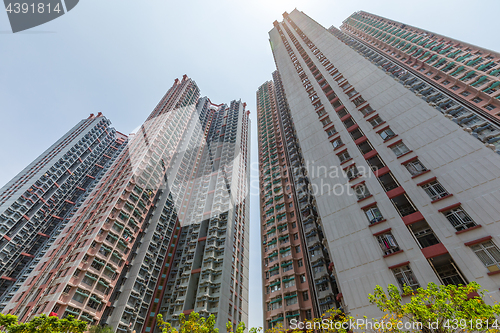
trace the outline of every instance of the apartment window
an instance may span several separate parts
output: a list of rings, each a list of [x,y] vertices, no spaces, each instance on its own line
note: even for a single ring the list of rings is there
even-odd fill
[[[423,172],[427,171],[426,167],[418,160],[414,160],[406,164],[405,165],[406,169],[409,171],[412,176],[415,176],[420,174]]]
[[[500,251],[498,247],[490,240],[490,241],[485,242],[471,246],[471,248],[478,257],[487,268],[491,272],[500,270]]]
[[[321,264],[315,264],[317,265],[313,266],[313,272],[314,274],[319,273],[320,273],[324,270],[324,266],[320,263]]]
[[[329,117],[326,118],[322,120],[321,121],[322,125],[325,126],[331,123],[331,121]]]
[[[272,293],[280,290],[281,284],[278,279],[276,284],[272,283],[269,289],[270,293]]]
[[[349,155],[348,151],[344,151],[344,152],[338,155],[338,157],[341,163],[345,162],[346,160],[350,159],[350,155]]]
[[[455,91],[459,89],[460,87],[456,85],[455,85],[451,87],[451,90]]]
[[[355,192],[358,200],[360,200],[370,196],[370,193],[367,187],[363,182],[362,184],[355,185],[354,190]]]
[[[484,100],[480,99],[482,98],[476,97],[473,99],[472,100],[474,103],[478,103]]]
[[[409,152],[410,151],[408,147],[402,142],[400,142],[390,147],[397,157],[401,156]]]
[[[426,221],[424,220],[409,225],[409,227],[419,244],[421,248],[424,248],[440,243],[440,242]]]
[[[291,249],[288,249],[284,250],[280,250],[281,254],[282,259],[283,258],[288,256],[291,255]],[[284,252],[281,252],[282,251]]]
[[[309,300],[309,298],[308,291],[304,291],[302,294],[303,301],[305,301]]]
[[[345,90],[351,87],[351,85],[347,82],[345,82],[342,86],[341,84],[341,88],[344,90]]]
[[[424,190],[429,196],[433,201],[449,195],[449,194],[446,190],[439,182],[435,181],[429,183],[422,186]]]
[[[286,302],[286,306],[289,306],[297,303],[298,302],[297,298],[297,294],[293,294],[295,295],[285,295]]]
[[[348,115],[349,114],[344,108],[340,110],[337,113],[339,118],[342,118]]]
[[[397,268],[392,269],[394,275],[399,284],[402,291],[403,291],[405,285],[408,286],[414,290],[415,290],[420,287],[418,282],[416,278],[409,265],[405,265]]]
[[[387,128],[379,133],[379,134],[384,141],[389,139],[395,136],[395,133],[389,128]]]
[[[341,100],[335,100],[337,101],[333,101],[332,104],[333,108],[336,109],[342,106],[343,104],[339,101]]]
[[[82,281],[84,283],[90,286],[93,286],[96,280],[97,281],[98,276],[94,274],[90,273],[86,273]]]
[[[365,116],[373,112],[374,112],[374,111],[372,107],[368,105],[369,106],[363,107],[365,108],[360,109],[360,111],[363,115],[364,116]]]
[[[288,288],[294,286],[295,286],[295,279],[294,277],[292,278],[284,278],[284,288]]]
[[[281,296],[273,300],[271,300],[270,304],[268,306],[268,310],[274,310],[278,309],[282,307],[282,301]],[[231,305],[228,306],[230,306],[230,310],[228,311],[231,311]]]
[[[497,107],[491,104],[489,104],[484,107],[489,111],[490,111],[496,108]]]
[[[296,228],[296,222],[293,222],[292,224],[292,228]]]
[[[374,127],[384,122],[381,117],[377,115],[377,116],[369,120],[370,124]]]
[[[301,252],[300,245],[295,247],[295,251],[296,253],[300,253]]]
[[[469,96],[471,93],[467,91],[465,91],[459,94],[465,97]]]
[[[495,87],[493,87],[494,84],[488,88],[484,90],[483,91],[487,94],[492,94],[496,92],[496,90],[497,92],[499,88]]]
[[[355,165],[353,166],[348,168],[346,172],[346,175],[350,181],[351,180],[354,179],[360,175],[359,172],[359,171]]]
[[[332,127],[326,131],[328,136],[330,137],[331,136],[337,133],[336,129],[333,127]]]
[[[381,248],[384,255],[387,255],[400,251],[400,249],[394,237],[391,232],[389,232],[376,236],[378,242]]]
[[[447,85],[451,82],[447,80],[446,80],[442,82],[443,85]]]
[[[301,274],[303,275],[300,275],[300,281],[301,283],[305,283],[306,282],[306,278],[305,274]]]
[[[402,217],[409,215],[417,211],[413,204],[412,203],[406,195],[407,194],[403,194],[401,195],[390,199],[394,206],[398,212]]]
[[[432,79],[436,80],[436,81],[441,79],[442,77],[438,75],[437,75]]]
[[[311,320],[312,318],[312,312],[309,308],[309,310],[306,310],[305,315],[305,316],[307,320]]]
[[[476,224],[468,214],[460,207],[453,209],[444,213],[449,222],[454,226],[457,231],[463,230],[467,229],[476,225]]]
[[[384,167],[385,165],[378,155],[367,160],[367,162],[370,166],[373,171],[378,170]]]
[[[82,289],[78,288],[75,293],[73,297],[73,300],[80,303],[84,303],[85,300],[89,297],[88,292],[87,292]]]
[[[372,207],[365,209],[364,212],[370,224],[372,224],[383,220],[384,219],[383,216],[377,206],[372,206]]]
[[[355,123],[351,117],[349,118],[342,123],[344,124],[346,128],[349,128],[355,125]]]
[[[81,270],[80,269],[76,269],[73,275],[74,277],[78,277],[81,272]]]
[[[302,267],[303,266],[303,262],[302,259],[299,259],[297,263],[298,268],[299,267]]]
[[[355,141],[364,136],[363,132],[358,128],[357,128],[349,133],[354,141]]]

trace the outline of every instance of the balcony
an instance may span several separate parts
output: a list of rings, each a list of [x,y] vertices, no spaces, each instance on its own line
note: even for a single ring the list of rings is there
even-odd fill
[[[425,248],[441,243],[425,220],[420,221],[409,225],[410,229],[414,235],[421,248]]]
[[[375,171],[383,168],[385,165],[379,157],[378,155],[375,156],[368,159],[367,158],[367,163],[370,165],[371,169]]]
[[[309,247],[315,244],[320,242],[319,238],[316,232],[314,231],[308,236],[306,236],[306,241]]]
[[[450,255],[447,253],[430,259],[435,272],[443,284],[444,285],[448,285],[452,284],[455,285],[462,284],[462,285],[466,284],[466,281],[457,267],[454,261]]]
[[[68,304],[71,299],[71,296],[68,294],[63,292],[60,297],[59,300],[60,301],[65,304]]]
[[[398,187],[399,187],[399,185],[390,172],[379,177],[378,179],[384,190],[387,192]]]
[[[364,142],[358,145],[358,147],[362,154],[364,155],[373,150],[374,149],[371,144],[367,141]]]
[[[402,218],[403,217],[409,215],[413,213],[417,212],[417,210],[410,201],[406,195],[407,194],[403,194],[398,196],[391,198],[391,200],[396,209]]]

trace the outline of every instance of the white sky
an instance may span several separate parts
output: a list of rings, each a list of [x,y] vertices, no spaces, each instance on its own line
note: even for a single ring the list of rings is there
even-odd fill
[[[215,103],[227,103],[233,99],[243,99],[252,113],[252,161],[257,162],[255,92],[260,84],[270,79],[275,66],[268,40],[268,34],[274,20],[282,21],[282,12],[298,8],[327,28],[333,25],[337,26],[354,11],[363,10],[500,52],[500,40],[495,32],[497,28],[495,14],[500,10],[500,1],[441,0],[401,1],[346,0],[342,1],[314,0],[186,0],[182,1],[156,0],[139,1],[99,0],[82,0],[71,12],[53,21],[22,33],[11,34],[6,12],[0,13],[0,187],[4,184],[78,122],[92,113],[101,112],[110,119],[117,130],[127,134],[144,121],[152,109],[177,77],[187,74],[197,82],[203,95],[207,95]],[[262,326],[258,192],[254,191],[251,204],[250,315],[248,326]],[[255,170],[251,176],[258,176]]]

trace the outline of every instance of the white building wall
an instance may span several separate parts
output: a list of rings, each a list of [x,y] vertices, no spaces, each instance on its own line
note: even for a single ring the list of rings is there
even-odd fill
[[[373,129],[296,33],[296,37],[386,164],[446,248],[468,281],[476,281],[496,299],[500,299],[498,290],[500,275],[488,276],[488,271],[474,253],[463,243],[491,235],[496,245],[500,244],[500,194],[500,157],[424,101],[339,40],[314,21],[296,9],[289,15],[295,23],[337,68],[399,137],[386,143]],[[428,282],[440,282],[413,237],[372,172],[369,171],[364,179],[373,197],[358,203],[356,196],[340,195],[325,192],[316,194],[319,211],[338,275],[339,286],[351,315],[381,316],[379,311],[366,298],[376,285],[398,284],[389,266],[408,261],[421,286],[426,286]],[[342,184],[350,188],[347,178],[341,173],[335,178],[325,174],[325,168],[318,172],[318,166],[343,168],[354,161],[358,167],[369,167],[290,39],[289,42],[313,85],[353,160],[342,166],[320,122],[275,27],[270,33],[274,56],[281,75],[304,156],[312,183],[320,189]],[[481,228],[456,235],[454,228],[438,209],[451,205],[461,201],[463,207]],[[373,233],[392,227],[392,232],[404,252],[385,258]],[[434,176],[453,196],[432,204],[426,193],[416,184]],[[375,201],[387,221],[370,228],[361,207]],[[432,171],[413,179],[401,162],[417,155],[420,161]],[[387,146],[400,138],[413,152],[399,159]],[[294,31],[288,23],[289,30]]]

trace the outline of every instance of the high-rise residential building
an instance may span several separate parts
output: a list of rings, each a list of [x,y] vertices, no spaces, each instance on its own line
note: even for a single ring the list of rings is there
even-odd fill
[[[248,320],[248,174],[249,116],[242,101],[234,101],[227,105],[213,105],[208,98],[199,98],[199,89],[194,81],[185,76],[181,80],[177,80],[140,128],[129,136],[129,141],[92,192],[81,205],[4,310],[18,315],[22,321],[41,313],[54,313],[61,317],[71,315],[88,322],[108,324],[119,332],[150,332],[156,329],[156,314],[161,313],[176,325],[179,314],[195,310],[206,316],[214,313],[217,317],[217,327],[224,328],[227,321]]]
[[[409,69],[369,43],[335,29],[329,31],[300,11],[294,10],[281,22],[275,21],[270,34],[270,42],[288,104],[294,129],[317,208],[319,229],[325,237],[334,277],[339,291],[335,297],[344,311],[356,316],[379,317],[381,313],[366,298],[376,285],[385,286],[392,283],[401,287],[407,285],[414,289],[432,282],[439,284],[459,284],[477,280],[490,293],[485,302],[499,301],[498,281],[500,270],[498,226],[500,209],[500,156],[496,153],[499,134],[498,119],[487,110],[485,101],[476,105],[451,93],[448,89]],[[467,89],[482,88],[477,86],[467,85]],[[491,96],[488,103],[496,103]]]
[[[245,110],[245,103],[233,101],[228,105],[213,105],[208,98],[201,98],[197,106],[197,112],[205,122],[200,130],[202,146],[198,138],[191,137],[197,146],[187,164],[192,166],[188,175],[180,174],[189,186],[186,197],[187,208],[183,217],[185,221],[174,256],[173,266],[162,296],[160,313],[170,322],[175,325],[179,323],[179,314],[194,311],[204,316],[214,314],[218,320],[217,327],[222,331],[226,329],[225,324],[230,320],[235,328],[238,322],[248,322],[248,299],[249,259],[248,255],[249,237],[249,205],[247,195],[249,188],[249,112]]]
[[[88,118],[81,121],[3,187],[0,191],[0,230],[2,237],[0,244],[0,308],[3,308],[27,277],[46,250],[53,242],[112,162],[117,153],[128,139],[110,126],[111,122],[99,113],[96,117],[92,113]]]
[[[263,305],[265,330],[281,325],[288,329],[291,318],[300,321],[318,317],[328,309],[338,306],[336,299],[338,293],[327,248],[323,245],[324,236],[320,227],[321,221],[318,215],[314,197],[309,188],[309,181],[298,142],[294,132],[294,127],[278,71],[273,73],[273,81],[269,81],[260,86],[257,92],[257,109],[259,140],[260,208],[261,213]]]
[[[344,21],[340,30],[357,41],[357,47],[363,46],[368,49],[372,49],[396,63],[403,69],[412,73],[426,82],[437,91],[442,91],[479,113],[500,121],[500,53],[483,48],[422,29],[362,11],[353,14]],[[434,103],[444,102],[445,97],[444,93],[441,98],[434,96]],[[394,67],[393,63],[386,67]]]

